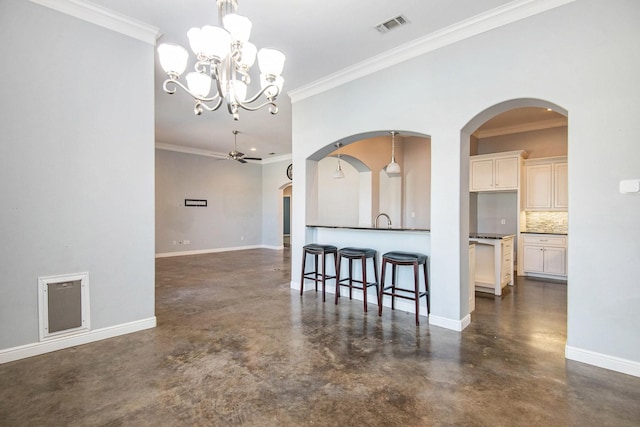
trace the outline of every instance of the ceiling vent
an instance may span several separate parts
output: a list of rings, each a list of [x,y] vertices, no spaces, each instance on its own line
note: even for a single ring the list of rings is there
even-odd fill
[[[375,27],[377,31],[384,34],[391,30],[410,23],[404,15],[399,15],[384,22],[380,24]]]

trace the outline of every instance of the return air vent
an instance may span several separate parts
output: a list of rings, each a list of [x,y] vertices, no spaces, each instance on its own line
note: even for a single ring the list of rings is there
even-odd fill
[[[380,24],[375,27],[377,31],[384,34],[391,30],[410,23],[404,15],[399,15]]]

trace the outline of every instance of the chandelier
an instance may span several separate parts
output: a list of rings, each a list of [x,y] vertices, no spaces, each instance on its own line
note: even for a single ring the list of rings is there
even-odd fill
[[[169,43],[161,44],[157,49],[161,66],[168,75],[168,79],[164,81],[163,88],[166,93],[173,94],[180,88],[189,94],[195,100],[194,113],[199,116],[204,110],[215,111],[225,103],[234,120],[239,120],[239,108],[253,112],[268,105],[271,114],[275,114],[279,111],[275,102],[282,89],[284,80],[281,75],[284,65],[285,57],[283,53],[275,49],[263,48],[258,51],[255,45],[248,41],[251,31],[252,23],[248,18],[236,14],[237,0],[216,0],[218,8],[221,27],[206,25],[201,28],[191,28],[187,33],[190,46],[196,57],[194,71],[185,75],[186,86],[178,79],[186,68],[189,56],[187,50],[180,45]],[[252,97],[247,97],[247,89],[251,82],[249,71],[258,57],[261,89]],[[259,104],[259,100],[264,94],[263,103]]]

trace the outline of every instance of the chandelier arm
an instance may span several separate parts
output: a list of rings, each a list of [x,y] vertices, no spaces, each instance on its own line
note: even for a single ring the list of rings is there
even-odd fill
[[[171,78],[164,81],[163,90],[169,94],[173,94],[177,91],[177,87],[181,87],[180,88],[186,92],[196,100],[203,103],[208,102],[214,101],[219,98],[219,90],[214,96],[210,97],[201,97],[197,95],[192,92],[183,84],[179,81]],[[171,84],[177,86],[173,88],[168,87]]]
[[[278,110],[278,108],[275,102],[273,101],[268,101],[260,105],[253,107],[252,107],[241,102],[237,101],[236,105],[248,111],[256,111],[268,105],[270,106],[270,110],[271,114],[277,114]]]
[[[244,101],[245,104],[249,104],[256,101],[257,99],[269,89],[274,87],[277,91],[275,95],[271,96],[272,97],[267,96],[271,104],[275,105],[275,100],[280,93],[280,90],[277,85],[273,84],[269,84],[263,88],[255,95],[251,98],[247,100]]]
[[[216,104],[214,106],[210,106],[206,104],[206,103],[199,100],[196,103],[195,108],[194,106],[194,111],[196,115],[200,115],[204,110],[202,109],[206,109],[208,111],[214,111],[218,109],[222,104],[222,102],[223,98],[219,97],[217,100]]]

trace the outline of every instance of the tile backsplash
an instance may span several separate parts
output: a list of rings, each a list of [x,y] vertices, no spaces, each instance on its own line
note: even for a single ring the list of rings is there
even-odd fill
[[[566,234],[568,229],[568,212],[564,211],[528,211],[525,213],[526,217],[526,229],[522,231],[530,232],[551,233],[557,233]]]

